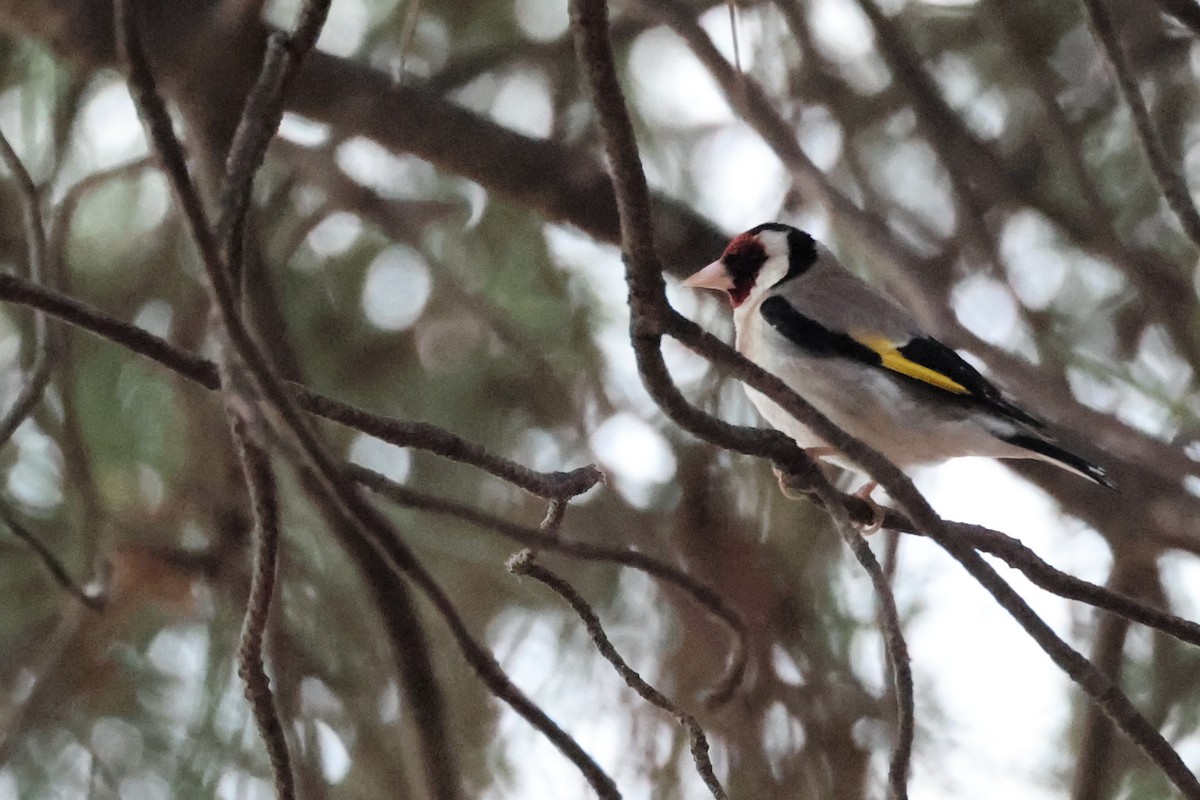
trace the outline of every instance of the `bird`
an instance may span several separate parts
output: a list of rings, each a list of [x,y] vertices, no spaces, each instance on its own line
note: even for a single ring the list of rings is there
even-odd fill
[[[725,291],[733,308],[736,349],[746,358],[776,376],[846,433],[872,447],[901,469],[940,462],[963,456],[1042,460],[1112,489],[1106,470],[1055,442],[1047,432],[1047,424],[1015,403],[954,350],[925,333],[908,310],[846,269],[833,252],[806,232],[786,224],[768,221],[732,238],[720,258],[682,281],[685,287]],[[792,415],[752,387],[745,387],[750,399],[767,422],[790,437],[811,456],[854,469],[854,465]],[[869,495],[877,487],[873,480],[856,493],[874,505]]]

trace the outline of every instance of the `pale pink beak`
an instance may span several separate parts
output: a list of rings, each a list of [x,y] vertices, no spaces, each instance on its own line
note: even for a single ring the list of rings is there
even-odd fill
[[[683,280],[682,285],[689,288],[702,288],[725,291],[734,288],[734,283],[725,266],[721,261],[715,261]]]

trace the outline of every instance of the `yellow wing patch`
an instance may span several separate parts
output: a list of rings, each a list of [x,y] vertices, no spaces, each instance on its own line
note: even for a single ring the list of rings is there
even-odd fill
[[[895,344],[886,337],[874,335],[851,332],[851,337],[879,355],[885,368],[956,394],[970,394],[970,390],[959,383],[937,371],[912,361],[899,352]]]

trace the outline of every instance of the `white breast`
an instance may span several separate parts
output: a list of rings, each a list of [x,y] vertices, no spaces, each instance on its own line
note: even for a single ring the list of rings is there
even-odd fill
[[[736,347],[745,357],[778,377],[837,426],[873,447],[899,467],[944,460],[955,456],[976,455],[1008,457],[1025,453],[992,436],[978,422],[974,413],[957,406],[932,407],[904,387],[902,382],[880,369],[841,358],[815,358],[807,356],[762,319],[757,307],[763,298],[758,298],[735,309]],[[746,387],[749,398],[767,421],[806,449],[827,444],[783,409],[757,391]]]

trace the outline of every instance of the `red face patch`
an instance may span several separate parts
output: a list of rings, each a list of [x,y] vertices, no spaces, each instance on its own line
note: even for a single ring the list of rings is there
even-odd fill
[[[726,248],[721,258],[735,286],[728,291],[733,307],[738,307],[745,301],[753,287],[759,271],[766,260],[767,255],[760,240],[756,236],[749,233],[742,233],[735,237]]]
[[[734,237],[727,246],[722,256],[723,261],[731,257],[735,257],[744,256],[749,251],[755,250],[762,251],[762,246],[755,235],[748,233],[741,233]]]

